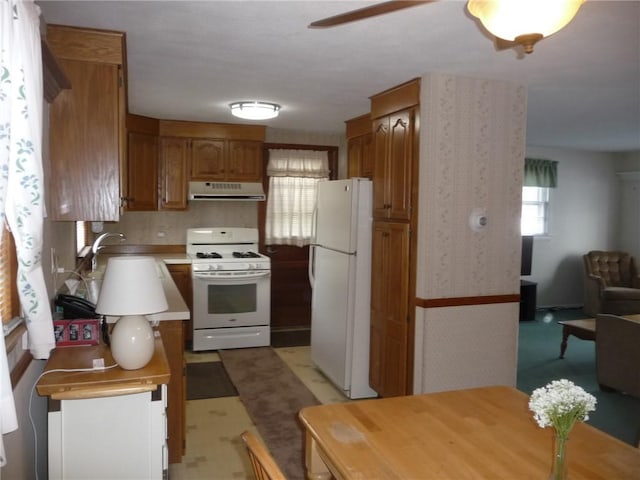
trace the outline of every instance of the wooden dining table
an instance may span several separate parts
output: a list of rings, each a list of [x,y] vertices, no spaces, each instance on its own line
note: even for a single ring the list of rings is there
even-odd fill
[[[381,399],[364,400],[308,407],[301,410],[299,416],[306,430],[305,456],[308,478],[312,480],[329,479],[332,475],[338,480],[408,479],[412,480],[443,479],[546,479],[550,475],[553,456],[554,431],[550,428],[539,428],[528,406],[529,396],[506,385]],[[571,479],[604,479],[609,480],[640,479],[640,450],[584,423],[577,423],[571,431],[567,449],[569,475]]]

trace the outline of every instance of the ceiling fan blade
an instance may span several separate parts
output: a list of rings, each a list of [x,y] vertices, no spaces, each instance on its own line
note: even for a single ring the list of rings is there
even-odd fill
[[[336,26],[395,11],[433,2],[438,0],[393,0],[379,3],[316,21],[309,24],[308,28],[324,28]]]

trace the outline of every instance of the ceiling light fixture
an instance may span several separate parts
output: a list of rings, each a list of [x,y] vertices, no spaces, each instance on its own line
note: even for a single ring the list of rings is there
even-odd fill
[[[573,19],[584,0],[469,0],[467,6],[469,13],[480,19],[485,28],[498,38],[514,42],[522,45],[527,53],[531,53],[536,42],[555,33],[564,27]]]
[[[274,118],[278,116],[280,108],[280,105],[273,103],[257,101],[242,101],[238,102],[230,103],[231,113],[238,118],[253,120],[265,120]]]

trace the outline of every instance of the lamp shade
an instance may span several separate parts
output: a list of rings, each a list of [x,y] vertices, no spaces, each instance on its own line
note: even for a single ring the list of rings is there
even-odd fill
[[[469,0],[467,7],[469,12],[480,20],[486,29],[496,36],[504,40],[517,41],[517,38],[527,35],[538,35],[546,37],[560,30],[573,19],[584,0]]]
[[[239,118],[253,120],[262,120],[271,119],[277,117],[280,109],[280,105],[273,103],[257,101],[241,101],[230,104],[231,112],[233,115]]]
[[[168,306],[154,257],[135,256],[111,257],[107,264],[95,312],[103,315],[120,316],[111,334],[111,352],[114,359],[123,369],[132,370],[144,367],[153,356],[155,345],[153,331],[149,322],[144,315],[165,311]]]
[[[161,312],[167,310],[168,306],[156,262],[153,257],[143,256],[120,256],[109,258],[104,275],[96,308],[98,314],[111,316],[134,315],[144,315]]]

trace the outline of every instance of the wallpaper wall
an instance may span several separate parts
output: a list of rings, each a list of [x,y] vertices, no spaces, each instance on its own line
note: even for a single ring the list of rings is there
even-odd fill
[[[422,77],[420,113],[420,172],[416,297],[423,299],[474,297],[520,293],[520,217],[522,176],[525,144],[526,90],[523,86],[500,81],[468,78],[441,74],[429,74]],[[414,392],[419,393],[497,384],[515,385],[519,303],[483,304],[480,299],[477,305],[417,309],[414,366]]]
[[[525,143],[526,87],[504,82],[430,74],[422,79],[421,94],[419,225],[417,296],[426,299],[508,294],[519,293],[520,265],[520,222],[522,175]],[[486,226],[475,229],[469,223],[475,212],[486,217]]]

